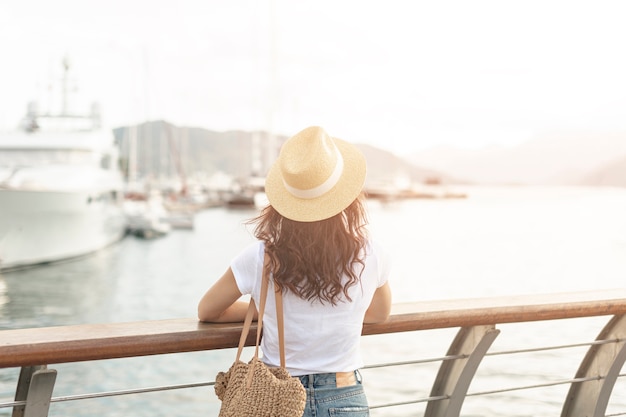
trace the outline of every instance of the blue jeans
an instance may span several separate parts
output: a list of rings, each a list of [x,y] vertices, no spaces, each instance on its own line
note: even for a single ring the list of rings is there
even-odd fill
[[[333,373],[298,376],[306,390],[307,396],[307,401],[303,417],[367,417],[370,415],[366,396],[360,380],[360,374],[355,371],[357,381],[356,385],[348,386],[337,388],[335,374]]]

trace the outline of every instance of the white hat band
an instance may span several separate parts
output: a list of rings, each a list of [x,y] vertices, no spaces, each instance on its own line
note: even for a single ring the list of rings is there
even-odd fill
[[[320,197],[332,189],[338,182],[342,174],[344,166],[344,161],[341,154],[337,149],[337,159],[334,170],[328,179],[318,186],[310,189],[300,189],[290,186],[283,178],[283,183],[285,187],[293,196],[304,199],[312,199]]]

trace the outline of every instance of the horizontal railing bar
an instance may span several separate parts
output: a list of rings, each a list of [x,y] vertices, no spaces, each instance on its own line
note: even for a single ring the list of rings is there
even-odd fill
[[[174,390],[196,388],[216,385],[212,380],[211,382],[204,382],[170,385],[123,390],[107,391],[96,393],[81,394],[55,397],[51,398],[50,403],[64,402],[120,396]],[[471,392],[466,394],[466,396],[480,396],[515,391],[539,388],[573,383],[586,382],[604,379],[604,376],[594,376],[596,377],[578,378],[555,381],[545,383],[505,388],[494,390]],[[433,401],[438,401],[451,398],[448,396],[437,396],[398,402],[387,403],[370,406],[371,409],[382,408],[414,404]],[[398,362],[387,365],[382,364],[365,366],[363,369],[370,369],[391,366],[413,364],[425,361],[406,361],[404,362]],[[430,359],[426,361],[432,362],[435,361],[452,360],[466,358],[468,355],[456,355]],[[26,401],[14,401],[12,402],[0,403],[0,408],[5,408],[22,406],[26,405]],[[614,342],[616,340],[605,340],[592,343],[588,343],[572,345],[562,345],[564,348]],[[626,415],[626,413],[610,414],[610,416],[615,416]],[[626,373],[620,373],[617,378],[626,377]],[[494,354],[503,354],[507,352],[498,352]],[[541,348],[532,350],[534,351],[541,350]],[[510,351],[514,354],[518,351]]]
[[[447,395],[445,396],[441,396],[421,398],[421,399],[410,400],[399,402],[387,403],[375,405],[370,405],[369,408],[372,409],[382,408],[386,408],[405,405],[416,404],[425,402],[438,401],[445,400],[451,397]]]
[[[621,289],[573,292],[569,293],[527,295],[466,299],[424,301],[417,303],[395,304],[390,319],[383,324],[364,326],[363,334],[395,333],[408,331],[510,323],[516,323],[621,314],[626,313],[626,287]]]
[[[13,407],[22,406],[26,405],[26,401],[13,401],[15,402],[0,403],[0,409],[3,408]]]
[[[214,381],[210,382],[190,383],[185,384],[169,385],[122,390],[110,391],[105,391],[96,393],[80,394],[56,397],[52,397],[50,401],[51,403],[58,402],[63,402],[110,397],[137,394],[175,390],[211,386],[216,385]],[[0,408],[6,408],[26,405],[26,401],[16,401],[8,403],[0,403]]]
[[[28,329],[0,330],[0,367],[28,366],[175,353],[231,348],[237,346],[242,327],[242,323],[200,323],[195,319],[174,319],[129,323],[94,324]],[[561,319],[610,315],[626,314],[626,288],[610,290],[554,294],[461,299],[399,304],[393,305],[391,318],[383,323],[363,325],[363,335],[383,334],[432,329]],[[254,331],[251,331],[247,343],[254,344]]]
[[[583,378],[576,378],[564,380],[550,382],[539,384],[516,387],[504,388],[496,390],[484,391],[469,393],[466,394],[466,397],[473,396],[479,396],[500,393],[530,389],[574,383],[585,382],[601,380],[606,377],[600,375],[598,376]]]
[[[559,345],[550,346],[544,347],[521,349],[516,350],[500,351],[489,352],[484,356],[492,356],[512,354],[525,353],[529,353],[543,351],[555,350],[569,348],[581,347],[614,343],[618,343],[622,342],[622,339],[608,339],[606,340],[598,340],[591,342],[586,342],[573,344]]]
[[[208,386],[212,386],[216,383],[213,381],[209,382],[205,382],[169,385],[124,390],[106,391],[98,393],[82,394],[58,397],[53,397],[50,402],[62,402],[110,397],[164,391],[202,387]],[[555,381],[547,383],[507,388],[497,390],[468,393],[467,396],[476,396],[535,388],[578,382],[582,382],[601,379],[604,377],[599,377],[571,379],[559,381]],[[435,401],[448,398],[444,396],[442,397],[432,397],[405,402],[395,403],[390,403],[386,405],[380,405],[370,408],[381,408],[387,406],[403,405],[428,401]],[[423,361],[407,361],[394,363],[387,365],[382,364],[365,366],[363,369],[371,369],[390,366],[414,364]],[[13,401],[15,402],[0,403],[0,408],[16,407],[25,405],[27,401]],[[468,355],[458,355],[439,358],[439,361],[446,360],[450,360],[466,358]],[[626,374],[619,374],[618,377],[626,377]],[[432,359],[431,362],[437,359]]]
[[[133,389],[103,392],[99,393],[84,394],[72,395],[60,397],[53,397],[50,402],[62,402],[109,397],[145,393],[166,391],[211,386],[215,385],[215,381],[211,382],[206,382],[171,385]]]
[[[0,367],[24,366],[198,351],[236,347],[241,329],[241,323],[206,324],[191,318],[155,321],[68,326],[0,331]],[[464,299],[394,305],[390,319],[386,323],[364,325],[363,335],[382,334],[451,327],[461,327],[626,314],[626,288],[617,290],[529,296]],[[53,397],[49,402],[63,402],[211,386],[216,382],[200,382]],[[530,385],[467,393],[466,396],[479,396],[606,379],[600,376],[562,380]],[[590,342],[493,352],[487,352],[487,356],[517,354],[625,342],[620,338]],[[367,365],[362,369],[368,369],[465,359],[469,355],[448,355],[444,357]],[[369,408],[374,409],[450,399],[449,395],[374,405]],[[26,401],[0,402],[0,408],[25,406]],[[250,336],[247,343],[254,344]]]
[[[621,339],[611,339],[607,340],[600,340],[589,342],[541,347],[524,349],[489,352],[484,355],[486,356],[492,356],[536,352],[571,348],[598,345],[613,343],[618,343],[622,341]],[[420,364],[445,361],[469,358],[469,355],[450,355],[447,356],[423,359],[406,361],[391,362],[365,365],[362,369],[372,369],[395,366],[400,366]]]
[[[547,383],[539,384],[508,388],[496,390],[467,393],[465,397],[474,396],[478,396],[522,390],[538,388],[581,382],[585,382],[604,379],[603,375],[598,377],[578,378],[551,382]],[[429,397],[399,402],[384,403],[370,406],[370,409],[380,408],[384,408],[428,402],[445,400],[450,398],[450,396],[440,396],[436,397]]]
[[[375,364],[365,365],[362,369],[373,369],[385,367],[397,366],[418,364],[438,362],[449,360],[464,359],[470,356],[468,355],[451,355],[442,357],[426,359],[406,361],[395,362]]]
[[[108,391],[98,393],[82,394],[52,398],[50,402],[61,402],[100,398],[154,392],[212,386],[216,383],[212,380],[211,382],[189,383],[185,384],[169,385],[124,390]],[[601,377],[583,379],[573,379],[518,387],[508,388],[497,390],[468,393],[467,396],[476,396],[527,389],[537,388],[574,382],[581,382],[601,379]],[[404,402],[375,406],[370,408],[379,408],[423,402],[428,401],[434,401],[448,398],[447,397],[432,397]],[[6,408],[26,405],[26,401],[13,401],[15,402],[0,403],[0,408]],[[439,358],[439,360],[448,360],[461,359],[467,357],[467,355],[459,355]],[[423,361],[407,361],[389,364],[388,366],[404,365],[418,363]],[[386,367],[383,363],[379,365],[368,365],[362,369],[371,369],[375,368]],[[626,373],[617,375],[619,377],[625,377]],[[434,359],[429,361],[436,361]]]

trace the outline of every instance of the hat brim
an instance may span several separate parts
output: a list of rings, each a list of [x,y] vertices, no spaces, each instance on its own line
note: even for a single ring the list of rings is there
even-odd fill
[[[286,189],[280,168],[277,163],[273,164],[268,173],[265,183],[265,192],[270,204],[283,216],[294,221],[309,222],[327,219],[339,213],[349,206],[361,193],[366,177],[366,161],[364,155],[353,145],[343,140],[332,138],[344,160],[344,169],[340,179],[334,187],[323,195],[319,197],[311,199],[300,198],[293,195]]]

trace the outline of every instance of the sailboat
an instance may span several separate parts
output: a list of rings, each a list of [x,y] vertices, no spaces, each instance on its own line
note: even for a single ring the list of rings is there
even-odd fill
[[[267,203],[264,196],[265,188],[265,177],[258,174],[264,171],[262,157],[262,143],[259,131],[252,133],[251,144],[251,162],[243,162],[246,164],[251,163],[250,173],[246,175],[238,177],[232,182],[230,190],[225,200],[228,207],[233,208],[256,208],[263,207]],[[267,148],[272,140],[270,136],[265,142]],[[247,172],[243,167],[240,171]]]

